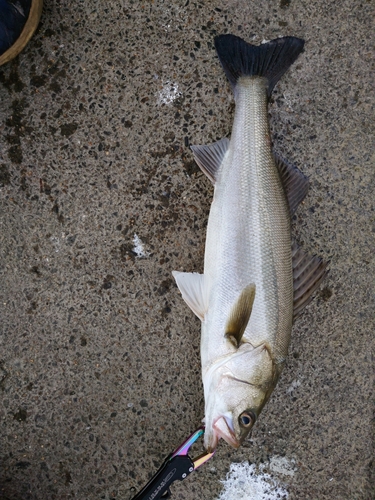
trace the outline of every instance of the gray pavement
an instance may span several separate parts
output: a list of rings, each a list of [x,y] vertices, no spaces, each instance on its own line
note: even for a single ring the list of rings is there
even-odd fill
[[[0,68],[0,261],[0,498],[8,500],[129,499],[147,480],[167,454],[198,426],[204,413],[199,354],[199,322],[183,302],[171,276],[172,269],[202,272],[205,232],[213,189],[194,163],[188,145],[209,143],[230,134],[234,107],[232,94],[212,46],[215,34],[234,33],[253,43],[290,34],[306,39],[305,52],[277,86],[269,107],[275,149],[302,169],[310,178],[310,194],[293,219],[293,232],[303,247],[330,260],[330,274],[311,304],[295,324],[288,363],[280,382],[247,442],[236,452],[223,442],[212,461],[184,482],[171,487],[176,500],[216,499],[231,462],[270,463],[271,457],[284,457],[295,464],[293,475],[279,475],[291,499],[369,500],[375,497],[373,468],[374,322],[374,3],[370,1],[185,1],[46,0],[39,30],[19,58]]]

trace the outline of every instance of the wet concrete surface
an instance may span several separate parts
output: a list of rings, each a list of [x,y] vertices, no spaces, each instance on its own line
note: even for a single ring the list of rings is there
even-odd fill
[[[189,144],[207,144],[230,134],[234,107],[233,96],[214,51],[213,39],[216,34],[234,33],[253,43],[290,34],[306,39],[305,52],[277,86],[269,106],[274,148],[311,178],[309,195],[293,219],[293,234],[304,247],[330,261],[330,273],[314,300],[295,324],[288,362],[282,378],[247,442],[236,452],[223,442],[214,458],[187,480],[172,487],[174,498],[215,500],[231,463],[246,461],[258,464],[278,455],[295,461],[295,475],[280,477],[291,499],[369,500],[375,497],[372,467],[373,441],[374,222],[374,70],[373,3],[369,1],[199,1],[46,1],[40,27],[22,55],[0,69],[1,328],[0,343],[0,498],[10,500],[129,499],[147,480],[168,453],[198,426],[204,414],[199,355],[199,322],[183,302],[170,273],[172,269],[202,272],[206,223],[214,189],[193,162]]]

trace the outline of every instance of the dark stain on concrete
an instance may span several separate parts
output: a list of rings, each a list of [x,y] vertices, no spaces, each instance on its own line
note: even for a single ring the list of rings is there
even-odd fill
[[[30,84],[34,87],[38,88],[43,87],[46,83],[48,79],[48,76],[46,75],[38,75],[36,74],[32,76],[30,80]]]
[[[19,75],[18,68],[18,58],[17,58],[9,63],[10,67],[10,71],[8,76],[0,67],[0,83],[11,92],[13,91],[17,93],[21,92],[24,89],[25,85],[21,79]]]
[[[60,132],[62,136],[67,137],[68,137],[74,134],[78,127],[78,124],[73,122],[74,123],[67,123],[60,125]]]
[[[10,183],[11,176],[8,168],[7,165],[3,164],[1,164],[0,167],[0,187],[3,186],[4,186]]]
[[[26,420],[28,416],[28,414],[26,410],[27,409],[21,408],[13,415],[14,420],[21,421],[26,421]]]

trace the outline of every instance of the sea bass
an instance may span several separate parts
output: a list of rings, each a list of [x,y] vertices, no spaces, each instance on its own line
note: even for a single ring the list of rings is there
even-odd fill
[[[195,160],[214,185],[214,195],[208,222],[203,274],[173,271],[178,287],[185,301],[202,322],[201,357],[205,404],[205,447],[210,451],[215,449],[221,437],[234,447],[239,446],[247,436],[276,385],[285,362],[289,346],[293,319],[309,301],[326,273],[326,265],[320,258],[307,256],[291,239],[290,217],[307,193],[308,180],[297,168],[275,156],[272,151],[267,107],[269,97],[276,83],[303,50],[304,41],[294,37],[283,37],[255,47],[232,34],[215,37],[215,45],[220,61],[233,88],[236,107],[231,139],[225,138],[211,145],[192,146]]]

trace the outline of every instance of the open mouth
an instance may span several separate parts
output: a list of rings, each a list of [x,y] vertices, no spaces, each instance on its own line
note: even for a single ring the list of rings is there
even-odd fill
[[[237,449],[240,446],[240,442],[236,438],[234,432],[229,425],[225,417],[221,417],[217,419],[213,425],[215,432],[219,439],[221,438],[225,440],[228,444]]]

